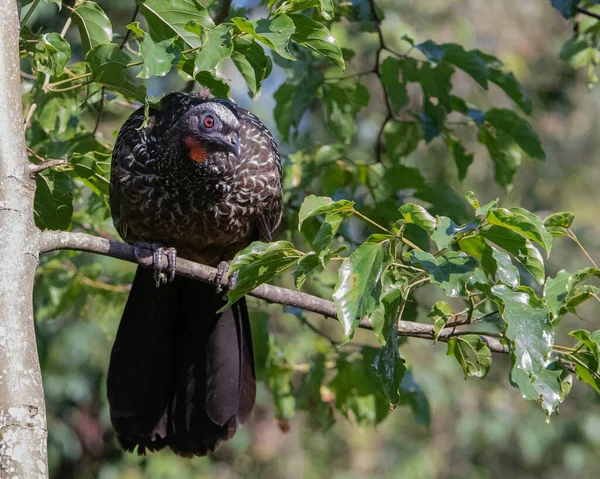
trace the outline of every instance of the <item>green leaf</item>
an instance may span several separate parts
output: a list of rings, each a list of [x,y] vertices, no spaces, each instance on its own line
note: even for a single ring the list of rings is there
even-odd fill
[[[34,206],[34,215],[36,226],[41,229],[68,230],[73,212],[73,182],[65,173],[55,173],[51,175],[39,174],[36,178],[36,188]]]
[[[383,389],[391,404],[395,405],[400,402],[400,386],[406,370],[403,359],[401,358],[398,350],[397,335],[395,330],[391,330],[383,347],[372,364],[375,373],[381,382]]]
[[[430,40],[415,46],[426,55],[428,59],[436,63],[443,61],[454,65],[469,75],[484,88],[487,89],[487,81],[489,77],[488,65],[481,57],[478,51],[465,51],[463,47],[459,45],[450,43],[441,45],[436,44]]]
[[[354,212],[351,208],[350,210],[343,210],[327,213],[316,235],[313,240],[312,244],[315,251],[318,254],[325,250],[330,244],[337,232],[341,223],[345,218],[354,214]]]
[[[365,347],[361,349],[361,357],[351,357],[341,356],[337,363],[337,374],[329,384],[329,389],[335,394],[335,406],[344,416],[362,426],[379,424],[390,412],[389,400],[382,389],[380,382],[371,366],[380,350]]]
[[[586,40],[570,38],[566,41],[561,49],[560,54],[560,59],[567,61],[570,66],[574,68],[582,68],[593,62],[594,58],[598,51],[594,47],[590,46]]]
[[[380,282],[382,274],[393,261],[389,241],[384,241],[380,243],[367,241],[356,249],[342,264],[339,270],[339,278],[334,290],[333,297],[339,319],[343,326],[344,332],[344,343],[352,338],[354,331],[362,319],[377,307],[381,291],[381,286]]]
[[[553,237],[566,236],[568,235],[568,230],[571,226],[575,218],[573,214],[569,212],[558,212],[560,213],[555,213],[547,217],[544,221],[544,225],[546,229]]]
[[[241,17],[234,17],[231,20],[241,32],[249,34],[257,40],[276,52],[281,56],[289,60],[295,60],[288,50],[288,43],[292,34],[295,32],[295,27],[291,18],[286,15],[278,15],[274,20],[262,19],[258,19],[250,21]]]
[[[200,71],[209,71],[214,69],[222,59],[229,57],[234,49],[231,40],[230,30],[234,27],[230,24],[221,24],[214,28],[205,32],[202,46],[195,55],[194,76]]]
[[[407,105],[409,101],[405,83],[400,83],[399,78],[401,66],[400,61],[392,57],[387,57],[381,65],[381,81],[385,89],[389,99],[393,114],[397,115],[403,107]]]
[[[210,71],[200,71],[195,74],[194,78],[202,85],[210,90],[211,94],[219,98],[228,98],[230,95],[230,88],[228,84],[224,81],[216,76]]]
[[[369,103],[369,94],[367,89],[359,83],[353,85],[347,82],[340,84],[325,84],[323,90],[323,100],[326,107],[327,119],[327,124],[330,131],[335,134],[339,141],[346,144],[350,142],[355,133],[357,124],[357,115],[361,108]]]
[[[292,0],[283,3],[278,9],[279,12],[286,14],[310,8],[317,8],[321,16],[326,20],[332,20],[334,16],[334,9],[333,0]]]
[[[269,76],[272,68],[272,63],[269,57],[265,53],[262,47],[249,36],[243,35],[233,39],[233,49],[231,56],[234,63],[244,78],[249,89],[250,95],[253,99],[257,99],[260,94],[263,81]]]
[[[480,225],[479,221],[474,221],[465,225],[461,226],[456,225],[450,218],[443,216],[438,216],[436,220],[436,225],[433,233],[431,237],[432,239],[437,245],[440,250],[449,246],[454,241],[456,234],[465,233],[477,229]]]
[[[211,29],[215,26],[206,9],[198,0],[136,0],[141,13],[145,18],[148,23],[149,31],[151,37],[156,42],[172,38],[176,36],[180,37],[189,48],[197,48],[201,46],[202,42],[200,36],[192,29],[185,29],[190,22],[195,22],[203,28]]]
[[[295,250],[291,243],[284,241],[280,241],[268,244],[263,242],[255,241],[246,248],[236,254],[230,265],[229,274],[239,271],[235,288],[228,291],[228,303],[220,310],[225,310],[243,296],[260,285],[271,280],[297,262],[301,257],[301,253]]]
[[[278,129],[285,141],[289,140],[291,128],[297,129],[304,114],[316,97],[318,90],[323,83],[324,79],[323,75],[319,72],[312,72],[299,77],[296,82],[284,82],[274,94],[274,98],[276,102],[274,113],[274,118]]]
[[[546,370],[546,365],[551,354],[555,334],[550,319],[550,310],[536,298],[524,291],[513,291],[503,284],[492,287],[492,292],[499,307],[499,312],[506,325],[506,337],[511,341],[511,353],[513,366],[511,374],[512,380],[526,396],[530,396],[529,388],[533,385],[539,396],[539,400],[547,413],[551,413],[554,409],[557,400],[555,391],[547,387],[549,379],[556,384],[558,376],[549,374]],[[523,380],[528,377],[528,381]]]
[[[372,311],[369,317],[373,331],[378,341],[385,346],[388,341],[393,341],[397,348],[397,338],[395,334],[397,327],[397,321],[401,306],[402,301],[407,293],[406,288],[407,282],[406,278],[399,278],[397,274],[394,270],[386,270],[383,274],[381,280],[381,292],[377,308]]]
[[[540,285],[544,284],[545,278],[545,273],[543,260],[541,254],[532,244],[528,239],[509,229],[497,226],[490,226],[482,229],[480,235],[499,246],[514,256],[517,261],[525,268]]]
[[[580,361],[575,362],[577,375],[579,379],[591,385],[596,391],[600,393],[600,331],[591,332],[584,330],[574,330],[568,334],[579,341],[574,348],[577,352],[572,354]]]
[[[486,112],[486,121],[497,129],[502,131],[516,142],[523,151],[533,159],[541,160],[545,159],[545,153],[541,145],[538,135],[528,122],[518,115],[513,110],[501,109],[492,109]]]
[[[474,154],[467,154],[465,148],[461,142],[451,138],[448,138],[448,145],[452,154],[452,156],[457,167],[458,171],[459,180],[464,180],[466,176],[468,168],[473,162]]]
[[[149,35],[145,35],[140,47],[140,54],[143,60],[142,68],[137,77],[145,79],[155,76],[164,76],[170,72],[172,65],[178,63],[181,57],[181,47],[176,43],[177,37],[168,39],[155,43]]]
[[[112,26],[109,19],[101,8],[94,1],[87,1],[78,5],[73,9],[74,19],[78,26],[85,54],[93,48],[99,45],[111,43],[112,39]]]
[[[446,120],[446,109],[440,104],[436,105],[432,103],[430,99],[426,99],[424,106],[423,111],[419,113],[419,119],[424,138],[426,143],[430,143],[435,138],[441,134]]]
[[[479,142],[486,146],[494,165],[494,178],[496,183],[501,186],[505,187],[511,184],[517,169],[521,162],[523,154],[522,151],[513,140],[501,131],[491,132],[486,125],[482,125],[479,129],[478,138]]]
[[[66,64],[71,56],[71,49],[69,43],[58,33],[47,33],[42,36],[36,46],[36,50],[34,54],[34,66],[36,70],[51,75],[62,75]]]
[[[146,95],[146,91],[144,86],[138,86],[131,83],[127,76],[127,66],[130,60],[128,56],[123,52],[119,48],[116,44],[109,43],[98,45],[90,50],[86,56],[86,61],[90,68],[94,81],[102,84],[113,90],[118,92],[129,98],[144,102]]]
[[[317,254],[313,252],[304,255],[298,263],[298,267],[294,273],[294,283],[296,288],[300,290],[307,279],[309,273],[321,265],[321,263]]]
[[[447,356],[455,357],[459,364],[462,368],[466,379],[470,377],[477,377],[481,379],[485,378],[490,369],[492,360],[491,352],[485,341],[476,335],[462,335],[448,340]]]
[[[584,301],[596,295],[597,291],[588,287],[578,287],[582,282],[590,278],[595,277],[600,278],[600,270],[593,268],[585,268],[574,273],[563,270],[559,271],[554,278],[548,278],[544,290],[544,298],[549,308],[553,315],[553,320],[556,321],[568,312],[576,313],[575,308]]]
[[[451,78],[455,71],[453,67],[445,63],[441,63],[434,67],[431,63],[426,62],[421,65],[419,72],[419,82],[424,94],[428,99],[432,97],[437,98],[442,105],[449,106],[451,97],[450,92],[452,88]]]
[[[560,11],[564,18],[569,19],[577,14],[577,7],[581,0],[551,0],[551,3],[554,8]]]
[[[450,316],[454,314],[454,312],[449,304],[443,301],[439,301],[434,304],[429,312],[428,317],[433,318],[434,322],[434,341],[437,341],[441,332],[447,323]]]
[[[394,162],[398,162],[400,158],[405,157],[414,151],[423,137],[420,125],[414,122],[407,122],[391,121],[386,124],[384,131],[384,138],[388,157]]]
[[[400,207],[399,211],[402,215],[406,223],[414,224],[422,228],[430,234],[432,234],[436,225],[436,219],[425,210],[426,209],[416,204],[408,203]]]
[[[418,423],[429,427],[431,421],[430,414],[430,407],[426,395],[416,382],[412,373],[407,370],[404,375],[400,387],[401,404],[404,405],[408,404],[414,413]]]
[[[528,211],[520,208],[513,208],[509,210],[502,208],[497,208],[489,210],[487,217],[488,224],[497,225],[512,230],[534,241],[544,248],[549,254],[552,243],[552,237],[546,230],[539,218]]]
[[[323,25],[310,19],[307,16],[299,14],[293,14],[288,16],[293,22],[295,29],[291,39],[299,43],[317,53],[323,56],[331,63],[343,72],[345,68],[342,52],[337,42],[328,29]]]
[[[520,85],[512,73],[506,73],[501,71],[501,70],[490,68],[489,72],[490,74],[489,80],[495,84],[505,92],[507,96],[513,100],[526,114],[531,115],[533,109],[531,100],[523,91]]]
[[[465,294],[465,285],[472,275],[478,265],[476,260],[463,252],[451,251],[436,258],[430,253],[413,250],[410,253],[413,262],[421,265],[431,276],[431,281],[441,286],[447,295],[451,297],[461,296]]]
[[[522,394],[524,399],[530,400],[534,400],[540,404],[548,417],[554,412],[570,391],[572,384],[572,378],[564,365],[557,361],[550,361],[545,367],[535,375],[531,377],[519,369],[513,369],[510,379],[512,384],[517,386]]]
[[[304,221],[309,218],[322,214],[338,213],[343,212],[353,212],[354,202],[346,200],[334,201],[328,197],[320,197],[313,195],[309,195],[305,199],[300,208],[298,216],[299,221],[298,230],[300,230]]]
[[[495,282],[497,277],[500,282],[508,285],[514,289],[518,288],[520,280],[517,268],[512,263],[508,254],[500,251],[487,243],[483,237],[479,236],[475,236],[459,240],[460,249],[474,257],[478,260],[485,273]]]

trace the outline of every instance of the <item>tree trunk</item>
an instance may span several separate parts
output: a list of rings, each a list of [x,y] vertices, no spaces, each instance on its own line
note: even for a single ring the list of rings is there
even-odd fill
[[[34,275],[38,262],[38,232],[33,220],[33,207],[35,183],[29,172],[25,144],[21,97],[18,6],[16,0],[9,0],[0,7],[0,479],[17,477],[31,479],[48,477],[46,417],[43,388],[35,338],[32,298]]]

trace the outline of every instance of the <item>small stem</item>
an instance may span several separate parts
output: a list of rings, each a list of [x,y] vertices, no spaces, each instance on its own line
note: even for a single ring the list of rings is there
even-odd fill
[[[372,220],[361,213],[354,209],[353,210],[353,211],[356,215],[380,229],[393,236],[395,236],[395,234],[391,231],[380,225]]]
[[[593,18],[600,20],[600,14],[595,13],[582,7],[577,7],[577,11],[580,13]]]
[[[50,87],[49,84],[46,88],[47,90],[55,92],[64,92],[73,90],[87,85],[93,83],[93,80],[92,80],[81,83],[76,84],[68,87],[58,89],[56,88]]]
[[[590,261],[597,270],[599,268],[598,267],[594,260],[591,257],[583,246],[579,241],[577,237],[573,231],[569,228],[567,230],[569,234],[568,236],[577,244]]]
[[[63,37],[64,38],[72,22],[72,16],[73,12],[71,11],[60,33],[61,37]]]
[[[119,44],[119,49],[123,48],[127,42],[131,33],[131,29],[126,29],[126,32],[122,41],[120,45]],[[139,6],[136,4],[132,18],[130,22],[128,23],[133,23],[135,20],[138,14],[139,10]]]
[[[447,338],[459,336],[472,335],[492,337],[500,339],[504,339],[503,335],[499,333],[486,332],[476,331],[453,331],[453,332],[449,334],[446,336]]]

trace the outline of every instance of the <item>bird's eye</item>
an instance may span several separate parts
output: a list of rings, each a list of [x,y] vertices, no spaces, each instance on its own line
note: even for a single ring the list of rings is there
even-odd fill
[[[211,116],[206,116],[204,120],[204,126],[207,128],[213,128],[214,126],[214,118]]]

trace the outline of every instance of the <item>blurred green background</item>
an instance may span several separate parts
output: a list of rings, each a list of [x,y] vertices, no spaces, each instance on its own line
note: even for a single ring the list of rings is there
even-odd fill
[[[45,268],[37,277],[35,299],[39,349],[47,401],[51,477],[118,479],[155,478],[315,478],[348,479],[366,477],[389,478],[530,478],[597,477],[600,469],[600,397],[588,386],[580,382],[548,424],[543,411],[533,402],[525,402],[507,380],[509,366],[507,358],[495,356],[492,371],[485,381],[465,380],[456,360],[445,356],[445,345],[414,339],[403,344],[400,350],[429,400],[432,418],[429,427],[419,423],[410,409],[401,406],[376,427],[362,427],[335,413],[336,424],[326,431],[318,418],[299,411],[287,426],[276,421],[269,388],[260,383],[253,420],[211,458],[181,459],[166,451],[144,457],[121,453],[111,429],[105,397],[105,379],[109,353],[134,269],[133,265],[89,255],[63,253],[43,259]],[[600,182],[600,144],[597,133],[600,92],[587,87],[587,77],[559,59],[560,47],[571,34],[572,26],[547,2],[460,0],[401,1],[379,0],[386,16],[382,28],[389,45],[405,52],[401,37],[407,33],[417,41],[454,42],[498,56],[521,82],[534,102],[533,124],[542,139],[548,157],[544,163],[522,165],[512,189],[507,192],[494,185],[491,161],[468,128],[458,129],[476,155],[465,181],[460,184],[445,146],[439,139],[411,154],[407,164],[418,167],[428,181],[448,183],[462,195],[472,189],[483,203],[499,197],[505,205],[520,205],[543,217],[553,211],[572,211],[576,217],[574,230],[593,258],[600,258],[597,186]],[[270,313],[272,331],[280,347],[299,370],[315,351],[328,349],[328,344],[282,309],[252,301],[258,320]],[[255,112],[274,131],[272,94],[286,78],[276,65],[257,102],[250,101],[238,73],[226,62],[222,75],[231,79],[233,99]],[[361,114],[355,155],[371,162],[374,141],[385,111],[375,78],[365,77],[364,82],[371,92],[373,102]],[[340,44],[358,51],[346,73],[368,70],[373,64],[376,34],[363,33],[342,23],[332,29]],[[547,274],[588,266],[585,258],[572,242],[556,240]],[[453,88],[482,106],[509,104],[504,95],[492,86],[487,93],[459,72]],[[134,1],[98,1],[113,23],[114,32],[124,32],[134,10]],[[292,145],[281,145],[284,154],[310,145],[324,127],[317,115],[308,114],[302,124],[302,133]],[[30,24],[59,32],[68,14],[65,9],[57,15],[55,5],[41,5]],[[110,104],[99,127],[109,142],[131,110]],[[585,304],[579,316],[567,318],[569,328],[598,329],[596,304]],[[163,79],[150,79],[149,94],[184,88],[186,81],[174,73]],[[340,329],[334,321],[310,317],[311,321],[333,338],[340,338]],[[331,289],[333,275],[327,272],[307,290],[322,295]],[[293,155],[286,168],[289,179],[298,174]],[[373,344],[370,334],[357,334],[355,342]],[[424,304],[431,304],[428,287],[420,294]],[[109,222],[105,223],[107,235],[117,236]],[[287,195],[328,192],[295,190]],[[237,0],[237,5],[251,6],[260,2]],[[76,43],[77,31],[73,29],[69,40]]]

